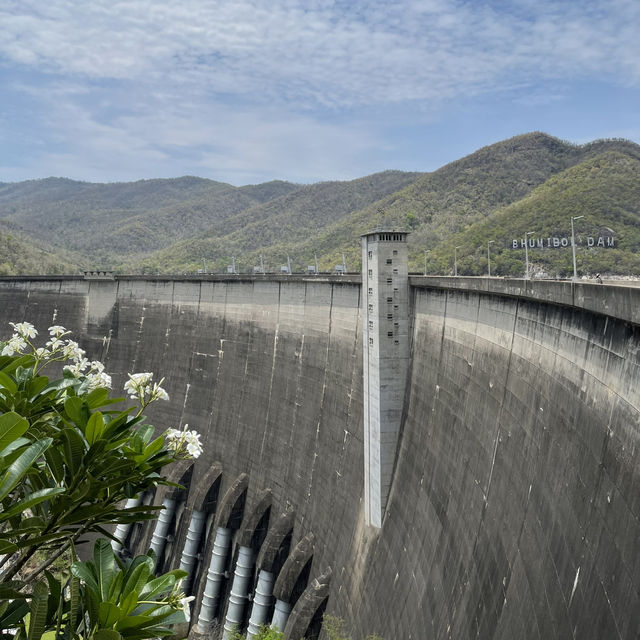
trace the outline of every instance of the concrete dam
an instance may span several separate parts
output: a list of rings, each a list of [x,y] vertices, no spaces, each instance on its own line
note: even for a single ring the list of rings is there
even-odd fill
[[[205,452],[200,458],[173,466],[170,476],[185,489],[162,490],[147,498],[165,506],[158,520],[120,532],[124,546],[138,551],[153,545],[163,569],[184,566],[190,573],[188,588],[195,597],[190,637],[217,638],[233,624],[254,634],[259,623],[274,621],[290,640],[319,638],[324,611],[345,618],[354,640],[376,633],[388,640],[552,640],[636,640],[640,633],[640,289],[581,283],[409,276],[406,369],[393,369],[401,409],[378,526],[366,512],[363,356],[367,291],[358,276],[102,277],[0,278],[0,326],[27,319],[42,330],[54,322],[68,326],[91,357],[104,360],[118,394],[131,371],[151,371],[163,377],[172,401],[151,406],[148,419],[160,429],[188,424],[203,434]]]

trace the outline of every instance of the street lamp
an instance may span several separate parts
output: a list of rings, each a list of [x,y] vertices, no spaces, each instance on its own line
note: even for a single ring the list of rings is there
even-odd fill
[[[488,266],[488,277],[491,277],[491,273],[490,254],[490,245],[495,242],[494,240],[490,240],[487,244],[487,248]]]
[[[577,281],[576,253],[575,240],[574,225],[574,221],[585,217],[582,215],[580,216],[572,216],[571,219],[572,248],[573,266],[573,282]]]
[[[457,250],[463,246],[461,245],[454,247],[454,276],[457,277]]]
[[[526,263],[525,274],[525,280],[529,280],[529,270],[528,249],[528,236],[536,232],[526,232],[525,235],[525,259]]]

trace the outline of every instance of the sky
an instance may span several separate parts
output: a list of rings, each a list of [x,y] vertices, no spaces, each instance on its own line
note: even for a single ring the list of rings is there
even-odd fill
[[[300,183],[351,179],[384,170],[432,171],[483,146],[530,131],[541,131],[578,144],[601,138],[620,137],[640,142],[640,0],[307,0],[0,0],[0,183],[56,176],[95,182],[107,182],[195,175],[239,185],[282,179]]]

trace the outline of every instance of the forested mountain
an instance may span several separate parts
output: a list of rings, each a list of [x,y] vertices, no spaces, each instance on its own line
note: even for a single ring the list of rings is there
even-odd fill
[[[493,275],[524,274],[525,253],[523,247],[513,248],[513,239],[523,239],[526,232],[531,232],[533,240],[543,239],[544,249],[529,249],[529,259],[533,273],[543,271],[550,276],[569,277],[573,271],[571,248],[548,248],[546,239],[552,237],[570,238],[572,216],[584,216],[575,222],[576,260],[580,273],[593,274],[597,272],[640,275],[640,157],[617,151],[604,151],[550,178],[524,198],[443,241],[428,254],[427,268],[429,273],[446,273],[452,270],[454,247],[458,247],[458,273],[479,275],[487,272],[488,241],[492,241],[491,258]],[[612,233],[614,247],[588,246],[587,238],[607,236]]]
[[[640,146],[624,140],[605,140],[577,146],[541,133],[530,133],[493,144],[430,173],[383,172],[352,181],[297,185],[280,181],[240,187],[194,177],[116,184],[91,184],[56,178],[0,185],[0,229],[10,227],[15,236],[35,238],[35,243],[47,242],[66,252],[59,262],[79,267],[114,268],[122,272],[191,272],[201,267],[204,259],[209,270],[222,271],[234,256],[241,271],[249,271],[263,259],[268,270],[277,270],[290,256],[294,270],[302,270],[317,257],[322,269],[332,269],[345,252],[348,269],[358,269],[360,260],[359,235],[379,225],[410,229],[410,268],[423,271],[425,250],[429,250],[427,269],[435,274],[451,271],[453,247],[459,245],[459,273],[483,273],[486,269],[486,242],[493,240],[494,274],[517,275],[522,271],[522,252],[509,248],[508,241],[524,230],[545,233],[567,229],[572,215],[584,215],[582,231],[600,226],[612,228],[619,241],[615,249],[584,252],[582,269],[640,274],[638,220]],[[539,268],[565,276],[569,251],[533,251],[531,258]]]

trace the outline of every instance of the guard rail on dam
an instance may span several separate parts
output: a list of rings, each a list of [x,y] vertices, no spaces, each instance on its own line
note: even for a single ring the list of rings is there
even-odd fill
[[[366,526],[363,505],[362,288],[357,277],[232,277],[224,278],[0,278],[0,325],[26,319],[43,329],[54,321],[72,328],[91,357],[103,359],[120,389],[130,371],[151,370],[163,376],[172,401],[149,412],[152,423],[164,428],[186,423],[204,433],[205,454],[171,472],[187,489],[158,492],[152,499],[166,507],[155,526],[118,532],[129,549],[154,545],[164,568],[181,564],[190,571],[190,589],[196,597],[191,634],[216,637],[221,626],[275,620],[289,639],[316,638],[323,608],[347,620],[355,640],[376,632],[386,639],[579,640],[638,639],[640,624],[640,289],[599,285],[472,278],[410,278],[410,361],[400,438],[386,513],[380,530]]]

